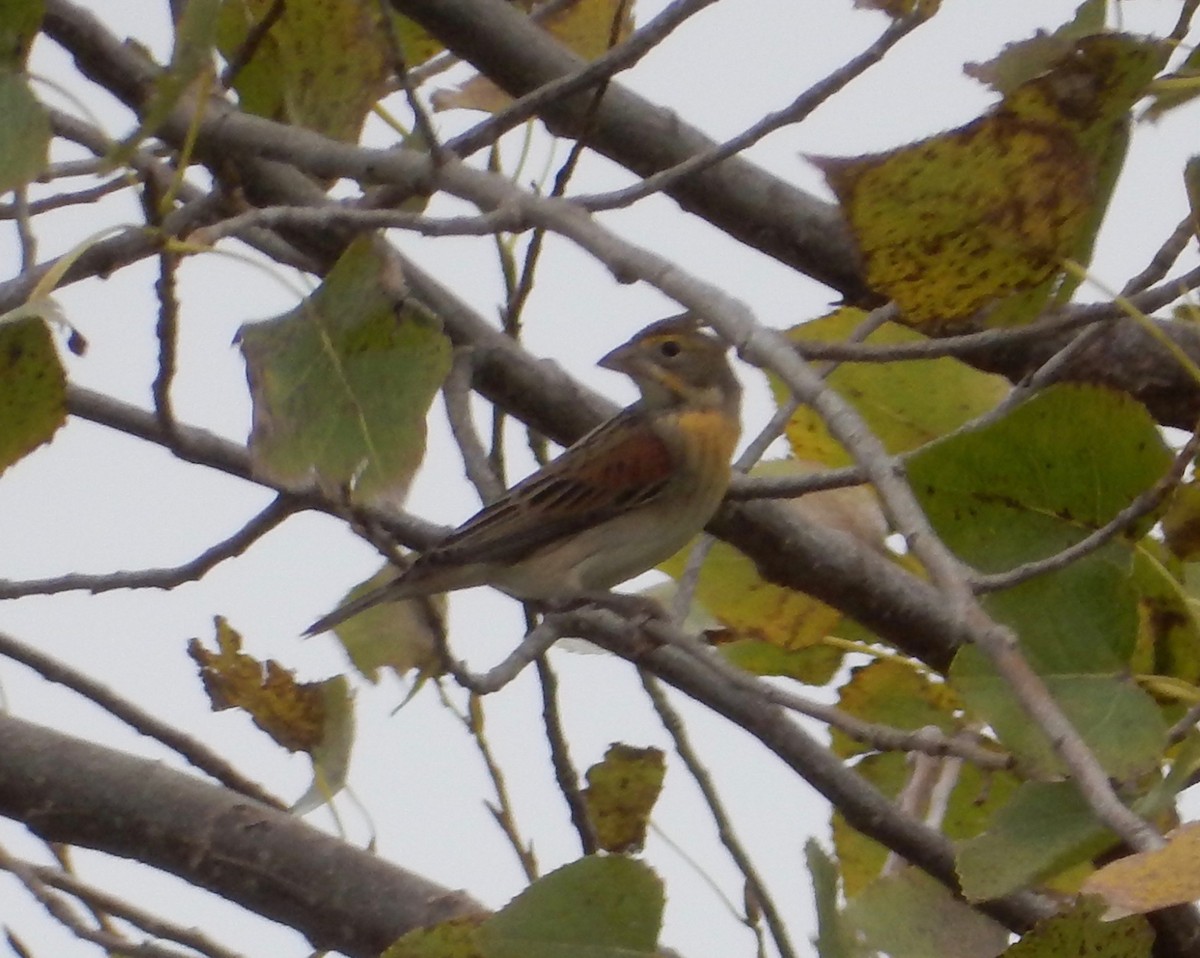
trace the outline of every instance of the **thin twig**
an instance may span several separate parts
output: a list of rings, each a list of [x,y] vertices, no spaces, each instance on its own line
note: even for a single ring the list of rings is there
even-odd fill
[[[194,928],[186,928],[158,917],[104,890],[94,887],[65,870],[14,858],[10,858],[46,885],[72,895],[96,912],[105,913],[125,920],[152,936],[169,940],[193,949],[200,954],[216,958],[241,958],[240,954],[221,945]]]
[[[242,554],[253,544],[280,524],[302,506],[281,495],[231,536],[209,548],[192,560],[177,567],[95,575],[75,574],[37,580],[9,581],[0,579],[0,600],[31,595],[47,595],[79,590],[97,593],[122,589],[139,589],[143,588],[172,589],[184,583],[198,580],[219,563]]]
[[[394,72],[414,117],[415,130],[428,150],[435,167],[441,164],[444,150],[430,116],[419,97],[416,84],[411,76],[403,46],[397,33],[398,28],[389,0],[379,0],[379,12],[388,45]]]
[[[46,909],[47,913],[81,940],[99,945],[111,953],[136,956],[140,958],[188,958],[188,953],[162,947],[148,941],[134,942],[122,936],[97,928],[90,928],[63,897],[53,891],[22,861],[13,857],[0,847],[0,868],[9,872],[22,884],[33,898]]]
[[[531,846],[521,836],[517,827],[515,814],[507,788],[504,774],[495,758],[484,732],[483,699],[471,692],[467,715],[459,715],[475,743],[483,760],[496,795],[497,805],[486,804],[488,809],[515,853],[527,880],[532,882],[537,879],[539,871],[537,861]]]
[[[562,727],[557,695],[558,681],[545,654],[537,658],[537,668],[542,691],[543,708],[542,712],[556,783],[567,804],[571,820],[580,841],[582,855],[593,855],[598,849],[598,840],[580,788],[578,776],[571,758],[567,741]]]
[[[785,924],[773,898],[733,828],[732,822],[709,774],[690,742],[682,718],[673,707],[656,679],[644,669],[639,669],[639,677],[665,729],[671,737],[676,750],[700,790],[718,831],[718,836],[736,866],[743,876],[748,888],[762,912],[780,955],[784,958],[795,958],[795,953]]]
[[[158,307],[155,331],[158,348],[156,372],[151,389],[155,414],[165,433],[172,434],[176,428],[170,393],[177,366],[179,304],[177,292],[177,272],[182,257],[165,246],[158,254],[159,270],[155,285]],[[148,225],[161,229],[165,211],[161,208],[165,198],[155,179],[151,178],[146,181],[142,199]]]
[[[475,486],[484,504],[493,502],[505,492],[504,486],[495,473],[486,450],[480,441],[473,424],[470,406],[471,386],[474,369],[471,349],[455,349],[451,368],[442,386],[443,398],[452,434],[460,450],[468,479]]]
[[[1129,297],[1146,289],[1164,278],[1195,235],[1196,227],[1192,217],[1189,213],[1175,228],[1142,271],[1130,278],[1121,291],[1122,296]]]
[[[239,47],[228,57],[226,66],[220,77],[220,86],[227,90],[233,86],[241,72],[250,62],[272,28],[285,12],[286,4],[285,0],[273,0],[271,5],[258,22],[252,25]]]
[[[683,22],[717,0],[675,0],[657,16],[624,41],[574,73],[550,82],[523,96],[478,125],[446,143],[446,148],[459,156],[465,157],[495,142],[507,131],[534,117],[549,104],[573,95],[632,67]]]
[[[37,257],[37,240],[32,228],[31,219],[32,213],[29,200],[27,187],[21,186],[14,190],[14,198],[12,206],[18,234],[20,254],[20,274],[27,274],[35,268]]]
[[[895,44],[928,18],[927,14],[917,13],[893,21],[880,38],[867,49],[806,91],[785,108],[768,114],[742,133],[725,142],[699,153],[676,165],[660,171],[627,188],[607,193],[571,197],[577,204],[593,212],[627,206],[647,196],[665,189],[686,177],[707,169],[741,152],[782,127],[801,122],[821,105],[872,66],[878,63]]]

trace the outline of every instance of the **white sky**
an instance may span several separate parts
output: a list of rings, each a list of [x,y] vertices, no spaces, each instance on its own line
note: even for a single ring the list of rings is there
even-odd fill
[[[255,656],[276,658],[310,680],[347,668],[331,636],[299,643],[301,629],[377,566],[376,554],[329,517],[302,514],[202,580],[171,591],[31,598],[0,604],[0,628],[88,673],[216,747],[283,797],[296,798],[309,784],[307,759],[286,755],[238,714],[212,714],[184,646],[190,636],[212,641],[212,615],[226,615]],[[15,579],[175,565],[232,533],[272,498],[271,492],[172,459],[169,454],[85,422],[71,422],[52,443],[3,475],[0,489],[0,577]],[[492,796],[476,752],[429,689],[392,717],[405,688],[390,678],[376,689],[359,682],[357,743],[350,782],[370,813],[378,850],[387,859],[499,907],[524,885],[514,859],[481,803]],[[990,93],[961,73],[961,63],[993,57],[1002,44],[1069,19],[1075,4],[1066,0],[945,0],[941,14],[801,126],[782,130],[749,152],[755,160],[789,182],[829,195],[801,154],[850,154],[885,149],[966,121],[993,102]],[[851,9],[849,0],[726,0],[696,18],[622,81],[720,139],[784,104],[870,43],[884,27],[883,16]],[[828,840],[828,808],[747,734],[682,701],[696,743],[804,953],[813,920],[802,846],[809,835]],[[243,442],[250,422],[243,368],[231,340],[239,325],[290,309],[295,293],[277,279],[233,259],[202,255],[182,266],[181,370],[173,394],[180,419]],[[557,240],[549,244],[526,320],[528,346],[621,402],[633,398],[629,382],[594,368],[594,359],[673,306],[650,289],[618,285],[589,258]],[[731,241],[663,199],[605,217],[607,223],[750,302],[761,321],[780,328],[821,313],[833,297],[826,289]],[[156,354],[152,263],[62,291],[60,303],[91,344],[86,357],[67,359],[72,381],[147,407]],[[1139,129],[1094,268],[1113,287],[1144,265],[1185,209],[1179,172],[1194,142],[1195,109]],[[486,702],[490,740],[504,768],[521,825],[547,871],[579,854],[546,759],[536,684],[528,675]],[[582,771],[614,741],[669,748],[626,662],[555,651],[573,756]],[[302,938],[157,875],[146,885],[142,868],[81,853],[81,874],[213,934],[246,955],[304,955]],[[655,837],[646,856],[668,883],[666,943],[689,957],[752,953],[753,943],[690,865]],[[172,763],[173,757],[84,702],[0,658],[0,686],[7,709],[20,716]],[[734,902],[741,899],[741,880],[723,854],[689,777],[673,756],[656,820]],[[502,291],[489,240],[396,237],[398,245],[486,315],[493,316]],[[409,510],[433,520],[455,524],[478,507],[443,423],[440,402],[434,405],[428,458],[413,488]],[[519,610],[512,602],[478,589],[452,599],[454,648],[480,669],[496,661],[520,638]],[[0,918],[40,955],[84,953],[86,948],[48,922],[12,879],[0,874]],[[165,3],[93,0],[90,5],[117,33],[135,37],[162,56],[170,52]],[[129,198],[117,198],[91,227],[71,213],[45,220],[40,257],[59,253],[102,224],[139,219]],[[1179,6],[1163,0],[1122,3],[1128,29],[1167,32]],[[86,95],[55,47],[38,44],[33,69]],[[625,184],[630,178],[605,161],[588,163],[573,188],[589,191]],[[752,434],[769,416],[765,390],[750,371],[746,430]],[[11,851],[44,858],[19,827],[0,821],[0,842]],[[115,135],[133,126],[123,108],[88,101]],[[352,804],[339,803],[351,840],[365,844],[372,832]],[[438,117],[446,136],[475,122],[473,114]],[[640,23],[657,13],[662,4],[645,0],[635,10]],[[0,234],[9,263],[17,261],[11,229]],[[308,819],[331,828],[326,813]]]

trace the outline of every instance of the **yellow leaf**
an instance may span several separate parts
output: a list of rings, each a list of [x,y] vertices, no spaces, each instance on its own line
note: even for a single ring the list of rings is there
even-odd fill
[[[605,851],[617,853],[641,849],[651,812],[661,790],[665,773],[664,756],[661,750],[654,748],[640,749],[614,742],[606,752],[603,761],[589,768],[586,774],[588,785],[583,797],[600,848]]]
[[[1200,897],[1200,822],[1190,822],[1171,832],[1163,849],[1130,855],[1109,864],[1100,869],[1083,884],[1082,893],[1100,896],[1109,906],[1104,918],[1110,920],[1190,902]]]
[[[257,725],[279,744],[291,751],[311,751],[320,744],[324,735],[326,709],[322,683],[298,683],[292,674],[272,659],[262,663],[241,651],[241,636],[219,616],[216,620],[217,636],[217,652],[209,652],[196,638],[189,641],[188,652],[200,668],[200,674],[214,711],[237,707],[246,711]]]

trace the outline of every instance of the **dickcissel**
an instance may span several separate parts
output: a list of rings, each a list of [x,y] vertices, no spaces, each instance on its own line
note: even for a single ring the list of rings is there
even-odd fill
[[[712,518],[730,481],[730,459],[740,432],[740,385],[728,361],[726,344],[701,330],[699,321],[686,314],[654,323],[602,358],[598,365],[628,375],[640,389],[641,399],[604,423],[464,523],[418,559],[395,580],[336,609],[310,626],[307,635],[324,631],[376,604],[487,584],[520,599],[545,601],[592,597],[660,563],[684,546]]]

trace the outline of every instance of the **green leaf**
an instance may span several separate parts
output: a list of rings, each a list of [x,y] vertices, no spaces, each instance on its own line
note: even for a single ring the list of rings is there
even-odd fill
[[[1042,677],[1052,696],[1108,773],[1125,780],[1147,771],[1156,764],[1165,746],[1166,725],[1152,698],[1123,676],[1095,674],[1047,674]],[[1061,774],[1064,770],[1047,738],[1016,701],[1008,687],[976,649],[963,649],[955,658],[950,675],[953,684],[973,712],[985,719],[994,729],[1000,740],[1017,755],[1024,769],[1031,775],[1047,776]]]
[[[815,942],[818,958],[865,958],[867,950],[855,942],[852,930],[847,927],[838,907],[838,873],[833,859],[827,855],[815,839],[809,839],[805,845],[805,855],[813,886],[818,930]]]
[[[996,812],[1007,803],[1019,784],[1010,772],[983,772],[968,762],[962,766],[945,808],[941,828],[952,841],[973,838],[989,825]],[[834,843],[846,898],[855,898],[878,877],[889,854],[888,849],[851,827],[841,814],[835,811],[832,820]],[[868,754],[856,762],[854,770],[886,796],[896,798],[913,772],[902,752]]]
[[[249,443],[256,473],[285,487],[302,487],[314,479],[334,496],[349,487],[351,502],[399,505],[424,454],[427,410],[450,365],[450,347],[437,319],[409,298],[397,311],[384,276],[386,260],[368,237],[353,242],[311,298],[281,317],[241,328],[240,337],[254,404],[254,424]]]
[[[445,630],[446,598],[443,594],[379,603],[337,625],[333,630],[357,671],[370,682],[378,683],[380,668],[392,668],[400,677],[415,669],[423,677],[441,674],[443,664],[439,651],[438,637]],[[375,574],[349,591],[338,604],[343,605],[394,579],[399,571],[390,563],[385,563]]]
[[[0,7],[0,67],[18,70],[24,67],[30,46],[40,29],[44,10],[44,0],[6,0]]]
[[[537,881],[479,928],[482,958],[630,958],[656,955],[664,898],[662,883],[649,867],[638,861],[622,856],[589,856],[552,872]]]
[[[845,654],[844,650],[831,645],[814,645],[797,649],[785,649],[768,642],[751,639],[734,639],[733,641],[716,643],[720,652],[731,664],[755,675],[787,677],[806,684],[820,686],[827,684],[840,667]]]
[[[155,133],[193,83],[204,74],[212,71],[216,34],[216,22],[221,0],[189,0],[176,27],[171,61],[155,80],[153,89],[136,130],[112,151],[110,162],[120,164],[126,161],[140,142]]]
[[[0,323],[0,473],[51,438],[66,419],[65,390],[65,375],[46,322],[39,317],[28,317]]]
[[[955,732],[957,724],[952,714],[957,704],[955,696],[942,684],[931,682],[927,676],[910,665],[895,660],[881,659],[852,670],[849,680],[840,688],[838,706],[843,712],[867,722],[885,725],[902,730],[913,730],[932,725],[949,734]],[[832,747],[836,754],[844,758],[867,750],[871,747],[851,739],[845,733],[832,729]]]
[[[962,958],[992,958],[1008,939],[1008,929],[959,900],[944,886],[917,868],[907,866],[897,873],[882,877],[848,903],[845,912],[845,920],[858,931],[859,938],[868,948],[885,952],[892,958],[929,958],[933,956],[953,955]]]
[[[480,958],[481,953],[478,941],[480,919],[468,918],[450,920],[428,928],[418,928],[404,935],[385,950],[379,958]]]
[[[640,749],[614,742],[607,750],[603,761],[590,767],[586,774],[587,786],[582,795],[600,849],[607,852],[627,852],[642,849],[651,813],[661,791],[665,774],[664,752],[656,748]]]
[[[356,141],[368,112],[387,91],[393,68],[391,39],[376,0],[290,0],[234,81],[244,111],[311,129],[344,141]],[[224,0],[217,25],[219,50],[228,58],[235,55],[272,6],[272,0]],[[408,67],[416,66],[441,48],[422,31],[404,18],[395,18]]]
[[[956,429],[995,406],[1011,389],[1002,377],[982,373],[957,360],[946,358],[884,363],[843,363],[829,376],[828,383],[862,415],[871,430],[892,454],[913,450]],[[833,466],[852,465],[852,458],[829,433],[822,419],[805,405],[790,418],[786,431],[793,453],[801,459]],[[847,307],[820,318],[794,327],[787,335],[795,342],[845,342],[867,315],[863,310]],[[895,323],[885,323],[865,339],[866,344],[881,346],[925,341],[926,337]],[[777,378],[770,377],[776,401],[782,403],[790,394]]]
[[[939,536],[965,560],[984,571],[998,571],[1059,552],[1103,525],[1161,476],[1171,458],[1145,409],[1124,395],[1092,387],[1058,386],[1039,394],[997,423],[934,443],[910,459],[908,476]],[[1034,577],[1015,587],[986,597],[985,608],[1018,635],[1023,653],[1046,681],[1068,715],[1111,774],[1125,778],[1153,765],[1164,744],[1164,722],[1152,700],[1125,677],[1138,637],[1138,600],[1130,582],[1131,548],[1125,541],[1114,541],[1062,569]],[[949,675],[969,708],[991,723],[1004,743],[1040,775],[1062,771],[1048,743],[983,657],[970,647],[959,652]]]
[[[1061,551],[1104,524],[1162,476],[1171,457],[1146,409],[1125,394],[1088,386],[1059,385],[1045,390],[991,425],[942,440],[915,454],[908,463],[907,472],[921,503],[939,534],[962,558],[983,572],[996,572]],[[1132,532],[1136,537],[1153,521],[1148,519]]]
[[[45,168],[51,131],[49,121],[43,106],[30,90],[25,75],[6,68],[0,68],[0,115],[5,119],[0,131],[0,192],[16,189],[29,183],[42,173]]]
[[[1115,843],[1115,838],[1097,822],[1089,806],[1073,782],[1028,782],[1021,785],[1009,803],[999,810],[984,833],[962,843],[958,851],[957,867],[964,894],[971,902],[989,900],[1035,884],[1069,866],[1088,861]]]
[[[1155,937],[1152,927],[1142,917],[1113,922],[1105,921],[1101,915],[1102,906],[1083,897],[1068,911],[1039,922],[1017,942],[1003,952],[1000,958],[1064,958],[1068,956],[1086,956],[1090,958],[1150,958]]]

